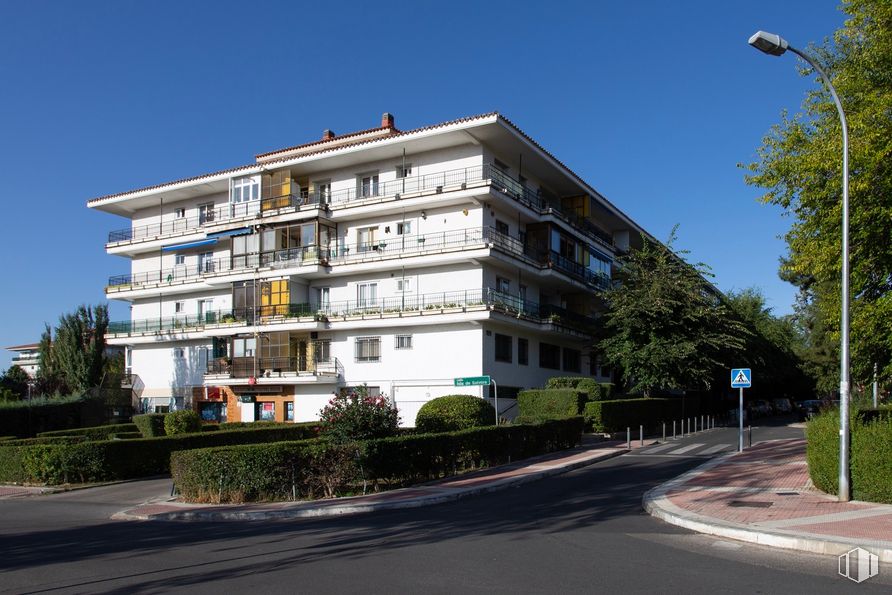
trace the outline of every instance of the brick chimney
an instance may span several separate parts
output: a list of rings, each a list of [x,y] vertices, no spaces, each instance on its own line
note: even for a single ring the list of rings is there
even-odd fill
[[[395,128],[395,123],[394,116],[386,111],[382,116],[381,125],[382,128]]]
[[[329,129],[325,129],[323,132],[322,139],[323,141],[332,139],[336,136],[334,132],[333,131]]]

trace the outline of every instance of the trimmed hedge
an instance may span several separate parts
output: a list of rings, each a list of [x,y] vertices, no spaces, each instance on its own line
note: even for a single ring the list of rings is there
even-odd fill
[[[114,434],[137,432],[138,430],[137,426],[132,423],[123,423],[119,424],[115,424],[91,427],[87,428],[79,428],[38,433],[38,437],[80,436],[84,436],[89,440],[103,440]]]
[[[31,402],[25,401],[13,403],[4,403],[0,410],[0,435],[14,435],[18,437],[33,436],[41,432],[80,427],[86,425],[93,426],[103,423],[106,418],[106,406],[101,400],[76,397],[63,397],[56,399],[41,398]]]
[[[176,489],[188,500],[219,502],[241,502],[255,500],[287,500],[311,497],[323,492],[342,493],[354,482],[386,482],[390,485],[399,485],[447,476],[466,470],[572,447],[579,443],[583,422],[579,416],[532,425],[496,426],[444,433],[407,435],[339,445],[321,440],[312,440],[181,451],[172,454],[171,469]]]
[[[175,435],[193,433],[201,431],[201,419],[197,412],[190,410],[181,410],[166,414],[164,418],[164,428],[165,434],[170,436]]]
[[[142,434],[139,432],[120,432],[122,433],[110,434],[107,439],[138,439],[142,438]]]
[[[455,431],[478,427],[495,425],[495,410],[493,406],[483,399],[472,395],[448,395],[433,399],[422,405],[416,417],[416,427],[418,432],[422,433]]]
[[[892,503],[892,418],[882,414],[873,418],[863,418],[857,414],[852,416],[850,424],[851,445],[850,450],[850,466],[852,497],[857,500],[886,503]],[[806,428],[808,469],[813,483],[822,491],[832,494],[838,493],[839,451],[839,436],[840,414],[838,408],[823,412],[809,421]]]
[[[520,391],[517,398],[519,416],[524,419],[553,419],[578,415],[583,412],[583,408],[587,400],[587,395],[575,389],[564,388],[562,389],[537,389]]]
[[[144,414],[132,416],[133,422],[144,438],[158,437],[167,435],[164,428],[164,421],[166,414],[161,413],[157,414]]]
[[[599,383],[595,379],[587,377],[551,377],[546,382],[545,389],[575,389],[586,394],[589,400],[607,400],[612,396],[614,387],[613,383]]]
[[[23,481],[52,484],[117,480],[164,474],[169,471],[170,454],[175,451],[218,446],[305,439],[316,435],[316,424],[291,424],[284,428],[263,428],[211,432],[126,440],[86,441],[65,444],[49,443],[19,446],[20,451],[9,452],[7,446],[0,446],[0,481]],[[82,437],[59,437],[38,440],[83,440]],[[4,458],[21,459],[21,470],[13,463],[7,463]]]
[[[586,425],[592,427],[593,431],[609,433],[623,431],[627,428],[637,429],[639,425],[643,425],[646,430],[653,430],[659,423],[671,421],[674,417],[680,414],[676,399],[648,398],[599,401],[588,402],[585,406],[585,415]]]

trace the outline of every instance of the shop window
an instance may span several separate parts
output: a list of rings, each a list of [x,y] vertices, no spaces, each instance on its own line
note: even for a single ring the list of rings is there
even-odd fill
[[[275,402],[255,402],[255,421],[275,421]]]
[[[285,421],[294,421],[295,417],[294,412],[294,401],[290,401],[286,403],[285,416]]]

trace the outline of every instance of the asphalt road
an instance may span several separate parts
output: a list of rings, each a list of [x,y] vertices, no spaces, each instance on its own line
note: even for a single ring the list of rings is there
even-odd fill
[[[697,454],[723,444],[736,445],[735,430],[719,429],[678,440],[679,449],[698,444],[676,456],[674,448],[650,455],[645,450],[516,488],[428,508],[400,510],[338,518],[276,522],[175,523],[109,521],[112,513],[170,490],[169,480],[143,481],[53,495],[0,501],[0,591],[7,593],[161,593],[184,591],[207,593],[551,593],[889,593],[892,583],[885,573],[859,585],[838,576],[835,558],[793,553],[694,534],[651,518],[640,507],[644,491],[703,462],[707,456]],[[755,428],[754,441],[801,435],[801,428]]]

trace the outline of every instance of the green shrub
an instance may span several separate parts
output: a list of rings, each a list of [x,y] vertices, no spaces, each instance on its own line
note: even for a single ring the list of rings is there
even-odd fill
[[[148,438],[162,436],[166,435],[164,427],[164,419],[166,414],[143,414],[133,416],[133,422],[144,438]]]
[[[586,425],[592,427],[593,431],[610,433],[623,431],[630,427],[636,431],[641,424],[646,431],[656,430],[662,422],[670,422],[676,418],[680,418],[679,399],[645,398],[634,399],[597,401],[588,402],[585,406],[585,415]]]
[[[64,437],[33,439],[57,442],[31,443],[20,446],[21,453],[7,453],[6,446],[0,447],[0,474],[7,468],[12,473],[23,467],[28,482],[55,484],[77,481],[87,482],[129,479],[169,473],[170,454],[175,451],[217,446],[297,440],[315,437],[317,432],[316,424],[290,424],[286,427],[246,429],[124,440],[84,441],[83,437]],[[5,455],[20,457],[24,463],[18,466],[1,460]],[[0,481],[24,481],[5,476],[0,475]]]
[[[254,422],[223,422],[219,424],[217,429],[223,430],[242,429],[249,429],[279,427],[288,427],[295,424],[288,422],[260,421],[256,421]],[[205,424],[208,426],[213,426],[213,424]]]
[[[166,414],[164,417],[164,430],[166,435],[171,436],[181,434],[200,432],[201,428],[201,419],[197,412],[190,410],[181,410]]]
[[[538,419],[552,419],[580,415],[587,398],[586,394],[574,389],[563,389],[538,389],[521,391],[518,395],[517,403],[520,416]]]
[[[122,423],[101,426],[44,432],[38,434],[38,437],[78,436],[83,436],[89,440],[98,440],[107,439],[110,435],[138,431],[137,425],[130,423]]]
[[[399,426],[399,414],[392,402],[383,395],[369,397],[364,386],[353,392],[334,396],[320,413],[320,432],[322,436],[335,442],[345,442],[390,436],[395,434]]]
[[[472,395],[449,395],[436,398],[422,405],[416,417],[416,429],[420,433],[458,431],[474,427],[479,427],[495,425],[495,410],[492,405],[483,399]]]
[[[22,458],[22,454],[29,447],[10,445],[6,441],[0,448],[0,481],[11,483],[23,483],[29,481],[29,476],[25,470]]]
[[[850,470],[852,495],[854,499],[892,504],[892,419],[884,415],[863,417],[853,413],[850,423]],[[812,481],[820,490],[832,494],[838,493],[840,413],[838,409],[826,410],[809,421],[806,428],[808,469]]]
[[[20,437],[33,436],[38,433],[69,428],[78,428],[84,425],[96,425],[105,421],[106,407],[102,399],[92,399],[78,395],[47,397],[34,398],[30,401],[0,403],[0,435],[15,435]]]
[[[219,424],[215,423],[203,423],[201,426],[200,431],[203,432],[217,431],[221,429]]]
[[[610,400],[613,393],[613,384],[609,383],[600,383],[590,378],[583,378],[578,384],[576,389],[587,394],[589,401]]]
[[[329,496],[350,491],[359,480],[399,485],[451,475],[464,470],[519,459],[574,446],[579,443],[583,418],[577,417],[533,425],[486,427],[446,433],[405,435],[364,441],[351,444],[340,444],[319,440],[310,440],[179,451],[171,455],[171,472],[178,491],[185,499],[206,502],[241,502],[255,500],[285,500]]]
[[[118,440],[127,439],[137,439],[142,438],[142,434],[139,432],[120,432],[122,433],[112,434],[108,436],[108,439],[120,439]]]
[[[82,435],[80,436],[44,436],[32,438],[15,439],[4,442],[3,445],[27,446],[41,444],[67,444],[87,441],[87,437]]]
[[[576,389],[581,381],[587,379],[583,377],[551,377],[546,382],[545,389],[562,389],[567,388],[572,389]]]
[[[9,435],[11,436],[0,436],[0,442],[6,441],[8,440],[12,440],[16,439],[16,436]]]

